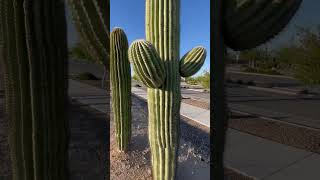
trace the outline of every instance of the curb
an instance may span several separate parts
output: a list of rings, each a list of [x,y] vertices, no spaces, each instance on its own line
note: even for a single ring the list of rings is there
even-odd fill
[[[256,178],[251,176],[236,169],[229,166],[225,166],[224,168],[226,180],[259,180]]]
[[[295,92],[293,92],[282,90],[272,88],[268,88],[255,86],[247,86],[247,88],[251,89],[260,90],[264,91],[277,93],[289,95],[299,95],[299,93]]]
[[[259,76],[272,77],[279,78],[290,79],[295,80],[295,78],[289,76],[279,75],[271,75],[267,74],[255,73],[246,72],[236,71],[226,71],[226,73],[232,73],[239,74],[243,74],[255,76]]]
[[[202,123],[199,121],[185,115],[183,115],[180,113],[181,118],[182,116],[181,120],[182,119],[184,118],[190,120],[188,121],[192,121],[201,127],[204,127],[209,129],[211,128],[206,125],[207,124]],[[147,102],[147,100],[133,93],[131,93],[131,94],[140,100],[143,100],[141,101]],[[206,110],[208,109],[203,109]]]

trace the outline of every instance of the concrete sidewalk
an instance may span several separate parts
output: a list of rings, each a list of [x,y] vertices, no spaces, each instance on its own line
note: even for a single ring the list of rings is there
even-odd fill
[[[270,180],[316,180],[320,179],[320,172],[317,167],[320,163],[320,154],[310,152],[282,144],[229,128],[227,134],[227,139],[225,157],[225,165],[257,179]],[[96,88],[92,86],[71,80],[69,82],[69,95],[74,99],[78,101],[102,112],[106,112],[108,104],[105,90]],[[181,114],[209,127],[210,125],[210,111],[206,110],[182,103],[181,108]],[[147,94],[145,90],[133,87],[131,92],[143,99],[147,99]]]
[[[208,110],[193,106],[185,103],[181,103],[180,114],[198,123],[207,127],[210,127],[210,111]],[[132,93],[145,100],[147,100],[147,92],[144,90],[140,88],[132,87]]]
[[[320,179],[320,173],[319,169],[320,159],[320,155],[318,154],[295,148],[258,137],[228,128],[225,158],[225,165],[233,168],[241,172],[257,179],[270,180],[316,180]]]

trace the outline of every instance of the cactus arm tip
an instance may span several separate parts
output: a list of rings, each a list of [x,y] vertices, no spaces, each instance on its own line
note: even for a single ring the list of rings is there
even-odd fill
[[[180,75],[183,77],[188,77],[193,75],[200,70],[200,69],[204,63],[206,56],[207,53],[205,48],[201,46],[197,46],[186,53],[182,58],[180,62]]]
[[[150,42],[140,39],[133,41],[129,49],[129,59],[131,63],[133,63],[134,70],[139,78],[144,84],[145,85],[150,88],[156,88],[160,87],[163,83],[165,79],[166,75],[164,64],[156,50]]]

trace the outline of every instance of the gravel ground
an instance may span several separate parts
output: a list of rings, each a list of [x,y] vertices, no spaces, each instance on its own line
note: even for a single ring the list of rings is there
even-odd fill
[[[116,180],[133,180],[152,179],[150,159],[150,150],[148,142],[147,127],[148,122],[147,119],[148,115],[147,110],[147,103],[134,96],[132,98],[132,111],[133,115],[132,124],[132,137],[130,147],[128,153],[124,154],[125,153],[118,152],[114,135],[113,125],[111,125],[110,138],[111,136],[110,142],[111,150],[110,148],[111,171],[111,179]],[[181,123],[181,138],[178,163],[177,179],[201,179],[205,180],[210,178],[210,171],[209,173],[210,163],[209,135],[199,127],[194,127],[189,123],[183,121]]]

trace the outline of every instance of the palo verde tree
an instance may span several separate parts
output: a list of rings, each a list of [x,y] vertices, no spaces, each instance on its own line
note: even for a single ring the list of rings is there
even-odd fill
[[[42,1],[20,0],[0,0],[0,59],[3,66],[5,86],[5,108],[6,118],[9,123],[9,141],[12,170],[12,179],[16,180],[53,179],[59,179],[64,180],[68,179],[68,137],[69,137],[67,109],[68,105],[67,88],[67,47],[65,5],[63,1],[51,0]]]
[[[211,83],[211,90],[213,98],[213,111],[211,111],[211,122],[213,122],[213,128],[214,138],[212,139],[213,149],[212,158],[214,170],[212,173],[214,179],[224,179],[223,152],[224,152],[225,136],[228,120],[227,111],[228,111],[226,103],[224,78],[225,72],[225,63],[226,47],[229,47],[237,51],[245,50],[254,48],[259,45],[264,43],[272,38],[280,32],[285,27],[296,12],[301,4],[302,0],[220,0],[212,1],[213,5],[213,17],[212,21],[213,33],[213,40],[212,44],[213,52],[213,59],[211,69],[213,76],[213,83]]]

